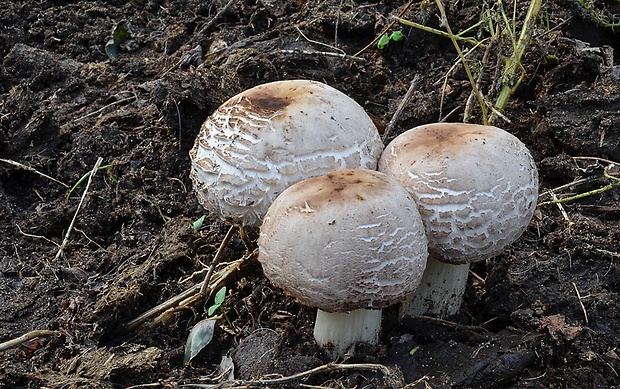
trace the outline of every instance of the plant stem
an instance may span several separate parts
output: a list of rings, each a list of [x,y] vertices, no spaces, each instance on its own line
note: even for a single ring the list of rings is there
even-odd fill
[[[488,118],[487,107],[483,97],[478,88],[475,80],[471,72],[471,70],[459,45],[458,46],[457,37],[453,33],[448,22],[447,16],[443,4],[441,0],[435,0],[441,15],[441,25],[445,26],[449,36],[452,41],[455,48],[458,54],[461,59],[474,93],[479,104],[480,105],[483,117],[483,123],[488,125]]]
[[[448,38],[452,38],[469,43],[473,45],[480,45],[481,43],[475,39],[470,37],[464,37],[460,35],[471,29],[471,27],[467,29],[467,30],[455,35],[450,32],[446,32],[411,21],[397,17],[393,17],[393,19],[404,25],[412,27],[428,32],[444,37]]]
[[[511,96],[516,90],[525,76],[525,70],[521,62],[522,57],[529,45],[531,39],[538,14],[541,8],[542,0],[532,0],[529,7],[519,39],[514,49],[512,56],[507,60],[502,79],[502,88],[497,99],[495,106],[496,111],[502,112]],[[498,116],[494,111],[490,119],[491,124]],[[519,78],[515,80],[518,72],[520,72]]]

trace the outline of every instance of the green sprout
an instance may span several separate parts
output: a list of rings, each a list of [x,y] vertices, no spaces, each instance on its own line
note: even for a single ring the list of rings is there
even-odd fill
[[[229,325],[232,329],[232,324],[221,305],[225,302],[227,288],[224,285],[216,294],[214,298],[214,304],[207,309],[208,318],[200,321],[192,328],[188,336],[185,347],[185,351],[183,361],[184,364],[189,364],[193,358],[211,342],[214,334],[216,321],[221,317],[213,317],[214,312],[219,309]]]
[[[232,324],[230,320],[226,314],[222,306],[225,300],[227,289],[224,285],[216,294],[214,298],[214,304],[208,308],[207,313],[209,317],[212,317],[216,310],[220,309],[219,310],[231,328],[233,328]]]
[[[397,42],[401,41],[405,38],[401,31],[395,31],[390,34],[391,35],[385,34],[378,40],[377,45],[378,49],[382,50],[383,49],[392,41]]]
[[[204,215],[192,223],[194,231],[198,231],[202,228],[206,215]]]
[[[131,31],[127,23],[123,21],[118,23],[114,28],[112,32],[112,38],[106,43],[105,47],[105,51],[109,58],[113,60],[117,58],[118,54],[121,44],[128,40],[131,36]]]
[[[86,173],[85,173],[72,187],[67,195],[67,200],[68,200],[70,196],[77,187],[83,182],[91,175],[91,171],[90,171]],[[107,165],[101,166],[97,169],[100,170],[108,169],[113,165],[109,164]],[[113,178],[114,182],[115,181],[117,179]]]

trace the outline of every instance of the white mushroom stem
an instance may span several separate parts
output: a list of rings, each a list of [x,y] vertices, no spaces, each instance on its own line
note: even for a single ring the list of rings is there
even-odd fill
[[[377,344],[378,342],[381,325],[382,310],[378,309],[360,309],[349,312],[341,312],[331,313],[318,309],[314,330],[314,336],[317,343],[322,347],[328,350],[332,358],[344,355],[349,348],[357,342],[366,342],[372,344]]]
[[[401,306],[401,316],[411,316],[430,315],[442,317],[450,316],[456,314],[461,306],[469,272],[470,265],[468,263],[455,265],[442,262],[429,255],[426,268],[423,274],[421,283],[413,294],[411,294]]]

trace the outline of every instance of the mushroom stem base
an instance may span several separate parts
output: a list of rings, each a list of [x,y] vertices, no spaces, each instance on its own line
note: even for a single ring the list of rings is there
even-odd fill
[[[349,312],[339,313],[341,312],[331,313],[318,309],[314,330],[314,336],[317,343],[322,347],[328,350],[328,352],[333,358],[344,355],[349,348],[356,342],[366,342],[372,344],[377,344],[378,342],[381,324],[382,310],[360,309]]]
[[[402,303],[400,313],[401,317],[406,316],[410,316],[431,315],[441,317],[445,317],[453,315],[457,313],[461,305],[466,285],[469,272],[469,264],[461,264],[459,265],[447,264],[431,257],[427,259],[427,265],[422,277],[421,283],[413,294],[408,297],[406,301]]]

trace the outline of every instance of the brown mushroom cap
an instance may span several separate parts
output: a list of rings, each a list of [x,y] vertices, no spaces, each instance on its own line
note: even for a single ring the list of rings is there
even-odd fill
[[[289,187],[274,202],[265,216],[258,241],[259,255],[265,274],[272,282],[303,304],[329,312],[342,312],[365,308],[381,308],[401,301],[418,286],[426,263],[427,245],[421,220],[414,201],[404,188],[394,180],[377,171],[348,169],[334,172],[305,180]]]
[[[451,263],[466,263],[483,259],[496,255],[523,233],[530,221],[537,204],[538,190],[538,174],[532,156],[523,143],[507,132],[496,127],[461,123],[439,123],[416,127],[396,137],[385,149],[379,163],[379,170],[397,179],[412,195],[418,204],[429,241],[429,252],[440,260]]]
[[[192,164],[191,177],[199,199],[203,206],[235,224],[248,225],[259,225],[264,214],[276,196],[293,183],[339,169],[352,168],[375,169],[383,146],[376,128],[362,107],[343,93],[325,84],[306,80],[289,80],[260,85],[234,96],[217,109],[205,122],[190,153]]]

